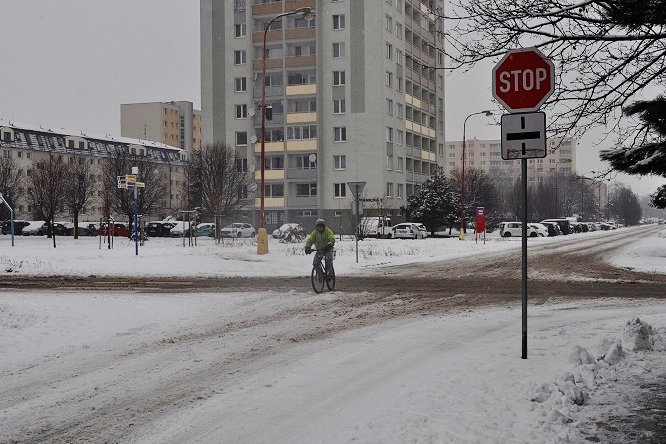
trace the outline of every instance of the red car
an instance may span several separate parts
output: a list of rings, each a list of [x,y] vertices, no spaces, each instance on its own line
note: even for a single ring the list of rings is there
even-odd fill
[[[111,236],[118,236],[129,237],[129,229],[128,225],[123,223],[115,222],[111,228]],[[100,228],[100,235],[107,236],[107,231],[108,225],[107,223],[103,223]]]

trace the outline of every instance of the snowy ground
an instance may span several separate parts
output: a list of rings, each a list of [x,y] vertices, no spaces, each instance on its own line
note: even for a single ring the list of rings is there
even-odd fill
[[[96,432],[97,442],[180,443],[574,443],[597,439],[608,442],[594,425],[599,419],[631,413],[642,393],[637,387],[662,380],[666,371],[666,303],[660,300],[616,299],[573,302],[553,301],[529,308],[529,359],[520,359],[520,305],[488,308],[454,314],[402,319],[345,332],[323,340],[305,341],[236,368],[226,360],[263,336],[296,331],[303,325],[316,325],[319,319],[294,316],[286,326],[252,325],[221,337],[179,342],[177,338],[196,337],[198,331],[275,313],[354,296],[332,291],[317,295],[303,287],[303,292],[147,294],[122,291],[92,293],[59,291],[20,292],[8,290],[0,294],[0,442],[38,442],[34,429],[65,426],[95,410],[111,409],[115,401],[135,396],[137,405],[161,385],[203,377],[206,387],[186,386],[193,394],[186,404],[166,401],[154,413],[131,424],[108,423],[108,429]],[[136,257],[133,242],[116,238],[113,250],[93,239],[58,238],[56,250],[47,238],[17,237],[12,248],[9,236],[0,239],[0,272],[26,275],[167,276],[307,276],[312,258],[302,254],[300,246],[270,242],[270,254],[258,257],[252,242],[226,242],[223,246],[201,238],[196,247],[184,246],[181,240],[161,239],[148,241]],[[358,264],[353,240],[338,242],[336,268],[338,275],[373,273],[382,265],[441,260],[520,248],[519,239],[499,239],[490,234],[486,241],[447,239],[360,241]],[[610,261],[619,266],[660,273],[666,273],[666,229],[622,249]],[[169,352],[148,346],[174,340]],[[535,243],[558,243],[556,238],[529,240]],[[599,237],[602,243],[605,232],[580,234]]]

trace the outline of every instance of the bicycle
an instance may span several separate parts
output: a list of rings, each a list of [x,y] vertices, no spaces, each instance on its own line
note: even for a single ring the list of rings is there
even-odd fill
[[[314,263],[311,274],[311,281],[313,289],[317,293],[322,293],[325,284],[331,292],[335,287],[335,275],[334,270],[327,270],[324,258],[324,250],[316,250],[315,262]]]

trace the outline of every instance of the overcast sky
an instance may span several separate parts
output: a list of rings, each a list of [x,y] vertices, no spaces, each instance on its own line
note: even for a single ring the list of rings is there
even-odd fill
[[[0,118],[18,123],[96,134],[120,135],[120,103],[183,100],[193,102],[196,109],[201,108],[199,32],[199,0],[2,0],[3,24],[0,28],[0,38],[5,54],[0,72]],[[492,100],[490,65],[477,67],[470,73],[449,75],[446,79],[446,139],[461,140],[464,120],[469,114],[488,109],[498,109]],[[598,159],[599,147],[593,147],[594,138],[581,141],[577,155],[579,174],[606,169]],[[484,116],[476,116],[468,120],[466,133],[469,138],[500,139],[500,128]],[[666,181],[660,178],[636,178],[620,175],[615,179],[626,184],[639,195],[650,194]]]

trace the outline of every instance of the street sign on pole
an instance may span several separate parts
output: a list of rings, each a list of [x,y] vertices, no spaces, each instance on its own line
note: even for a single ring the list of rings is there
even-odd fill
[[[546,157],[546,117],[544,112],[535,112],[533,113],[526,113],[506,114],[501,116],[501,152],[503,160],[508,160],[528,158],[541,158]]]
[[[522,49],[509,50],[493,69],[492,78],[493,96],[510,112],[528,112],[537,111],[554,91],[555,87],[555,75],[554,64],[549,60],[536,48],[526,48]]]

